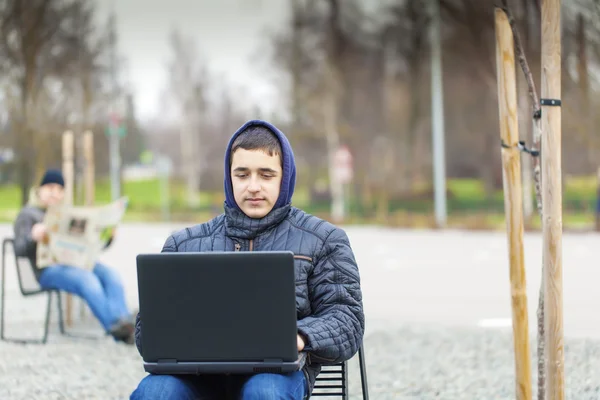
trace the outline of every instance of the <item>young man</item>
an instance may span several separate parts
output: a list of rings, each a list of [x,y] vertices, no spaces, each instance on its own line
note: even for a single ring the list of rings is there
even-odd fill
[[[364,318],[358,268],[346,233],[333,225],[291,206],[296,174],[293,151],[286,137],[271,124],[257,120],[247,122],[231,138],[225,154],[225,213],[208,222],[175,233],[166,240],[163,252],[209,251],[292,251],[295,255],[297,312],[298,318],[298,350],[308,352],[307,364],[302,371],[289,374],[272,374],[264,373],[248,376],[183,376],[147,375],[132,394],[131,399],[223,399],[226,393],[232,393],[243,400],[304,399],[309,397],[322,364],[330,364],[350,359],[362,344],[364,329]],[[143,323],[138,314],[136,325],[136,345],[142,355],[141,341]]]
[[[37,279],[41,287],[45,289],[56,289],[76,295],[84,299],[105,330],[113,336],[115,340],[120,341],[133,345],[134,324],[132,316],[128,310],[126,304],[123,285],[117,272],[97,262],[92,271],[65,265],[53,265],[42,268],[38,268],[36,260],[37,243],[43,240],[47,234],[47,229],[43,222],[47,208],[62,203],[64,196],[64,179],[60,170],[51,170],[46,171],[38,188],[34,188],[31,193],[28,205],[21,210],[14,224],[15,250],[17,256],[28,258],[33,268]]]

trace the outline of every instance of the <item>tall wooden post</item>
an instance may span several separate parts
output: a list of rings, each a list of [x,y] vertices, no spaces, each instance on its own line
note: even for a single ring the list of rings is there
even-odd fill
[[[562,249],[562,197],[561,174],[561,49],[561,0],[542,0],[541,11],[542,38],[541,43],[541,65],[542,69],[541,84],[542,130],[544,134],[542,139],[541,158],[542,169],[543,259],[544,270],[543,279],[545,291],[546,380],[546,400],[563,400],[565,395],[564,380],[563,296]]]
[[[510,278],[512,305],[513,335],[514,346],[516,381],[516,400],[532,400],[531,368],[526,283],[526,278],[524,262],[524,246],[523,241],[524,229],[523,205],[519,141],[517,93],[513,34],[507,16],[503,10],[496,8],[495,15],[496,51],[498,95],[501,141],[503,145],[502,150],[502,161],[505,211],[509,250]]]
[[[63,133],[62,142],[62,151],[63,163],[62,170],[65,182],[65,203],[69,205],[73,204],[74,188],[74,135],[72,131],[67,131]],[[68,327],[72,326],[72,296],[67,293],[66,300],[66,323]]]
[[[95,180],[94,139],[92,131],[86,131],[83,136],[84,164],[84,191],[85,195],[84,200],[86,206],[91,206],[94,204],[95,192]]]
[[[83,175],[84,197],[84,202],[86,206],[91,206],[94,204],[95,192],[95,179],[94,140],[93,133],[89,130],[84,132],[83,137],[83,145],[84,167]],[[85,302],[82,301],[80,309],[80,318],[84,320],[86,308]]]

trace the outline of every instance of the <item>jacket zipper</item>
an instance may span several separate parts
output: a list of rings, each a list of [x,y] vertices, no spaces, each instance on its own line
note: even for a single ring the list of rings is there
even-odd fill
[[[236,252],[241,251],[241,244],[237,242],[236,242],[234,246],[234,248]],[[253,251],[253,240],[250,240],[249,243],[249,251]]]

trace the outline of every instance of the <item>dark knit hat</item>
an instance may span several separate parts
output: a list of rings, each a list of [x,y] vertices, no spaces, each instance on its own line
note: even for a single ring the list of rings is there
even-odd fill
[[[63,187],[65,186],[64,179],[63,175],[61,171],[57,169],[48,169],[45,173],[41,181],[40,186],[42,186],[46,184],[57,184]]]

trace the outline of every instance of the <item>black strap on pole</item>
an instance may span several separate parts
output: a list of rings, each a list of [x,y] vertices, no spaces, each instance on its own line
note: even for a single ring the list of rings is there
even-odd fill
[[[540,105],[543,106],[557,106],[561,107],[562,103],[560,99],[541,99],[540,101]],[[539,109],[534,112],[533,118],[536,119],[540,119],[542,111]]]
[[[516,144],[511,146],[511,145],[506,144],[503,140],[501,140],[501,144],[502,148],[510,149],[511,148],[517,148],[519,151],[530,154],[533,157],[538,157],[540,153],[540,151],[535,149],[531,149],[527,147],[524,141],[520,141]]]

